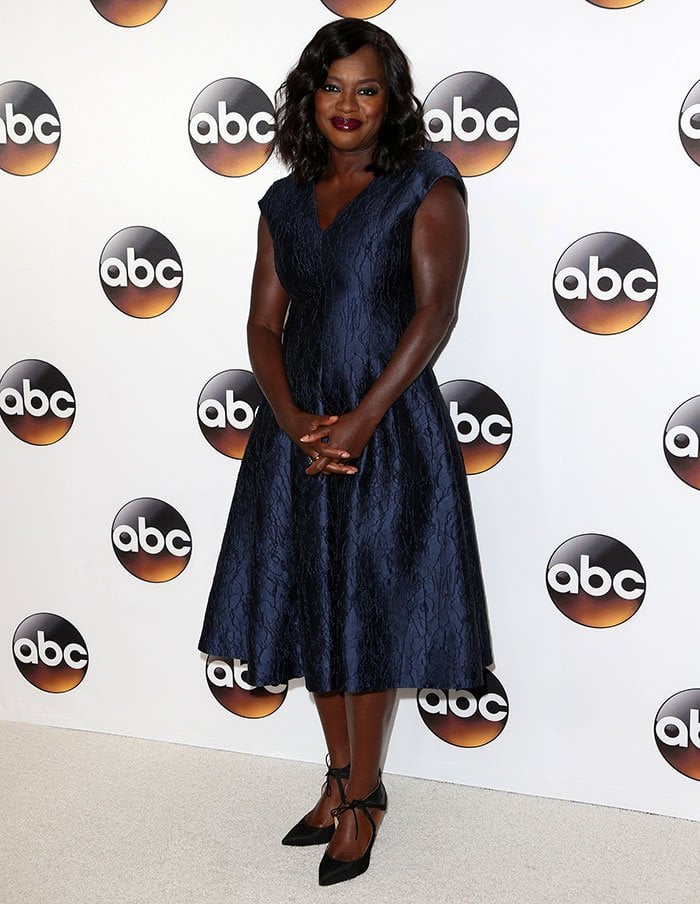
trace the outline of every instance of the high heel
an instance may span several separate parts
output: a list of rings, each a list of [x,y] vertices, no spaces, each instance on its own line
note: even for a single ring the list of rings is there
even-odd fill
[[[370,808],[386,811],[388,802],[386,789],[381,779],[381,770],[378,784],[374,790],[364,798],[345,801],[331,811],[333,817],[338,817],[347,810],[351,810],[355,819],[356,831],[355,836],[356,840],[358,836],[357,809],[361,810],[370,822],[372,833],[368,846],[359,859],[348,861],[335,859],[325,852],[319,866],[319,884],[323,886],[334,884],[354,878],[367,870],[370,862],[371,851],[376,838],[377,830],[375,821],[370,812]]]
[[[282,840],[282,844],[294,846],[306,846],[318,844],[328,844],[335,830],[335,821],[328,826],[320,827],[310,825],[304,816],[285,836]],[[337,783],[341,801],[346,802],[344,787],[341,780],[349,778],[350,770],[350,764],[343,767],[331,768],[329,762],[329,756],[326,754],[326,764],[328,768],[322,790],[326,797],[331,797],[330,779],[334,779]]]

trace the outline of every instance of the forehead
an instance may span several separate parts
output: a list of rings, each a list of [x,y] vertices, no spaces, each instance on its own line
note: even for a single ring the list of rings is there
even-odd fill
[[[372,45],[365,45],[351,55],[333,60],[328,67],[328,75],[337,78],[344,78],[350,80],[370,80],[384,81],[385,77],[383,62],[381,57],[377,50]]]

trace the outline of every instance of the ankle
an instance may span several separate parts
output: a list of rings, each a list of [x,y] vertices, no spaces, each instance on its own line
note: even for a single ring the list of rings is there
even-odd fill
[[[378,787],[380,783],[380,778],[376,776],[367,778],[356,778],[351,776],[345,788],[346,796],[348,800],[356,799],[361,800],[371,795]]]
[[[342,769],[349,766],[350,762],[350,755],[349,751],[342,751],[334,751],[329,754],[326,760],[328,768],[336,770],[338,769]]]

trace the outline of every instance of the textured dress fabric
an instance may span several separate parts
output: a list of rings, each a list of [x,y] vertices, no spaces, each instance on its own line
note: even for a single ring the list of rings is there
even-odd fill
[[[357,475],[306,475],[308,463],[302,450],[279,428],[268,402],[260,404],[241,464],[198,645],[202,652],[248,662],[248,680],[258,686],[283,683],[303,675],[308,690],[361,692],[398,687],[470,688],[480,686],[492,658],[481,571],[463,462],[455,432],[432,369],[427,367],[388,410],[357,461]],[[340,415],[354,409],[385,367],[415,310],[411,270],[411,232],[416,209],[438,178],[453,178],[464,198],[464,184],[454,165],[439,152],[424,150],[413,166],[397,177],[377,176],[343,209],[325,231],[319,226],[313,183],[297,185],[290,176],[274,183],[258,204],[272,235],[276,272],[290,300],[282,341],[284,363],[294,402],[304,411]]]

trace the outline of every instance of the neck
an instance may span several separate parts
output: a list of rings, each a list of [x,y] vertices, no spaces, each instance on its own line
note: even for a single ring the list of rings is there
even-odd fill
[[[328,165],[326,171],[325,178],[349,181],[358,175],[366,173],[366,167],[372,163],[375,148],[346,152],[341,152],[331,149],[329,153]]]

